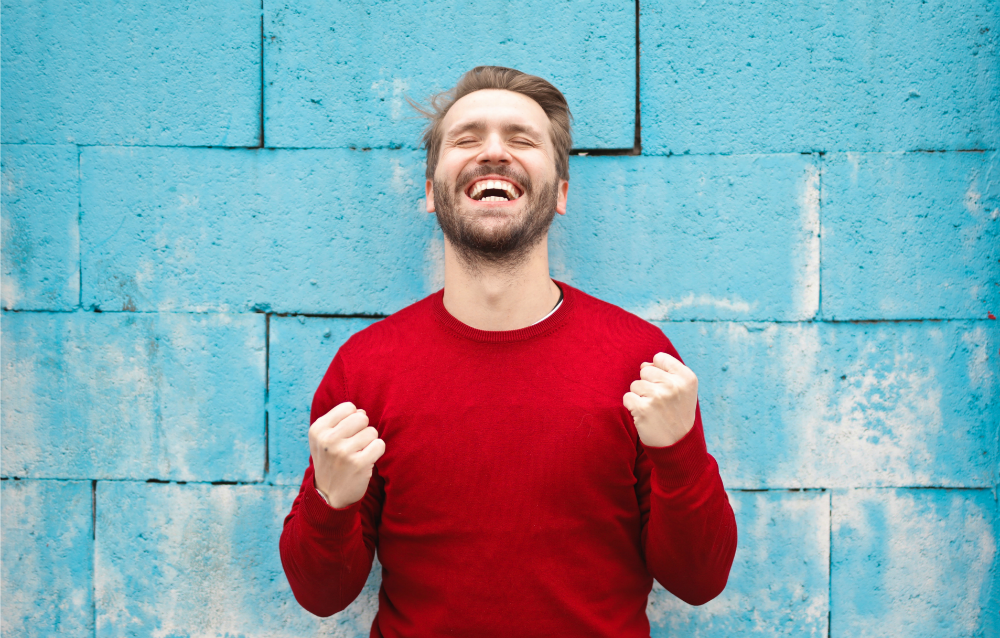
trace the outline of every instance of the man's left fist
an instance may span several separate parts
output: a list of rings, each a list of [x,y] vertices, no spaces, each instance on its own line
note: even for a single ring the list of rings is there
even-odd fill
[[[623,404],[632,414],[640,439],[644,445],[652,447],[664,447],[676,443],[693,427],[696,409],[698,380],[695,374],[680,361],[668,354],[662,352],[655,355],[652,363],[643,362],[640,367],[640,379],[633,382],[623,398]]]

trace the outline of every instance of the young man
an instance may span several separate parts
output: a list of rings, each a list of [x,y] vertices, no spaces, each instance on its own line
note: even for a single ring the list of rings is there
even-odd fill
[[[546,234],[555,213],[566,214],[571,117],[564,96],[546,80],[501,67],[476,67],[452,91],[432,100],[431,122],[424,137],[427,153],[426,207],[437,216],[445,237],[445,288],[358,333],[339,350],[314,397],[309,438],[311,461],[279,542],[283,566],[296,599],[310,612],[324,617],[344,609],[361,592],[377,549],[384,576],[371,636],[650,636],[645,609],[653,578],[684,601],[698,606],[717,596],[725,586],[736,548],[736,525],[715,461],[707,452],[697,401],[697,380],[658,327],[549,277]]]

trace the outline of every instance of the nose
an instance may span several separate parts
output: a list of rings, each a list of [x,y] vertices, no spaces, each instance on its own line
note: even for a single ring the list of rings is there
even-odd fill
[[[477,159],[478,164],[510,164],[512,159],[508,151],[501,138],[498,134],[494,133],[488,136],[482,149]]]

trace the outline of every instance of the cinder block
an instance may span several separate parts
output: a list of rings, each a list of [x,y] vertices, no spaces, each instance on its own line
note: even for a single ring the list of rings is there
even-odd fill
[[[424,212],[423,157],[416,151],[162,149],[87,148],[82,153],[82,187],[83,305],[105,309],[224,311],[268,310],[317,314],[388,314],[440,288],[439,268],[444,252],[434,216]]]
[[[407,96],[422,103],[433,93],[451,88],[464,72],[480,64],[511,67],[548,79],[565,94],[575,118],[574,147],[579,148],[631,148],[635,140],[635,5],[630,2],[517,0],[508,3],[446,2],[386,2],[334,3],[311,0],[265,1],[265,136],[268,147],[417,147],[424,122],[406,103]]]
[[[259,144],[261,79],[260,5],[258,0],[213,0],[180,4],[166,0],[144,0],[132,3],[100,2],[64,2],[50,0],[39,2],[5,2],[2,45],[3,142],[8,143],[45,143],[195,145],[245,146]]]
[[[2,474],[35,478],[88,478],[256,481],[263,479],[265,364],[263,315],[192,315],[109,313],[40,314],[5,314],[2,347]]]
[[[867,490],[835,491],[832,498],[831,636],[857,638],[896,635],[910,638],[971,637],[997,636],[1000,631],[1000,579],[997,572],[997,504],[991,490]]]
[[[822,234],[822,315],[836,319],[986,318],[1000,314],[1000,153],[852,154],[831,155],[824,161]]]
[[[805,636],[826,637],[828,620],[829,529],[830,513],[828,492],[782,492],[730,492],[729,496],[737,521],[739,544],[726,588],[719,596],[703,606],[693,607],[676,598],[656,582],[650,595],[647,611],[653,637],[724,638],[749,635],[801,637]]]
[[[4,309],[64,310],[76,307],[79,302],[79,231],[78,152],[76,146],[2,145],[2,187],[0,191],[0,208],[2,216],[2,305]]]
[[[1000,94],[996,89],[1000,76],[996,44],[999,19],[996,2],[981,0],[962,3],[853,0],[831,3],[818,0],[748,3],[737,0],[653,0],[640,2],[642,140],[644,153],[656,154],[874,150],[879,151],[930,149],[996,149],[1000,133]]]
[[[553,275],[650,320],[722,319],[799,320],[814,318],[819,304],[819,166],[816,158],[796,154],[767,156],[617,157],[573,157],[567,216],[554,220],[550,256]]]
[[[269,458],[268,483],[299,486],[309,459],[308,433],[312,398],[336,352],[351,335],[371,324],[375,320],[365,319],[306,318],[307,317],[272,317],[269,331],[269,434],[268,438]]]
[[[100,482],[97,491],[97,535],[95,559],[96,636],[103,638],[149,635],[180,636],[236,636],[270,638],[314,636],[367,637],[376,611],[380,569],[377,563],[362,594],[349,608],[325,620],[307,613],[295,601],[281,567],[278,545],[282,525],[297,489],[262,486],[221,486]]]
[[[92,490],[90,482],[3,480],[0,484],[2,502],[2,576],[0,590],[3,600],[3,611],[0,626],[4,637],[45,638],[50,636],[93,637],[93,559]]]
[[[926,486],[987,487],[996,483],[1000,377],[997,373],[1000,330],[995,322],[954,322],[867,324],[813,324],[664,323],[659,324],[699,379],[699,395],[709,451],[717,458],[727,488]]]

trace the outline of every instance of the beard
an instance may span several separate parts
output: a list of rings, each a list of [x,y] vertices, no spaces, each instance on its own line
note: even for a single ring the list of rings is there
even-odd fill
[[[526,260],[531,249],[544,239],[555,215],[558,196],[558,180],[538,186],[537,192],[529,177],[504,165],[478,167],[460,174],[453,189],[437,179],[433,183],[436,216],[443,233],[470,271],[479,272],[485,267],[511,272]],[[464,205],[464,186],[475,178],[491,174],[510,178],[522,187],[523,212],[519,215],[508,211],[477,212]],[[486,221],[496,221],[492,225]]]

